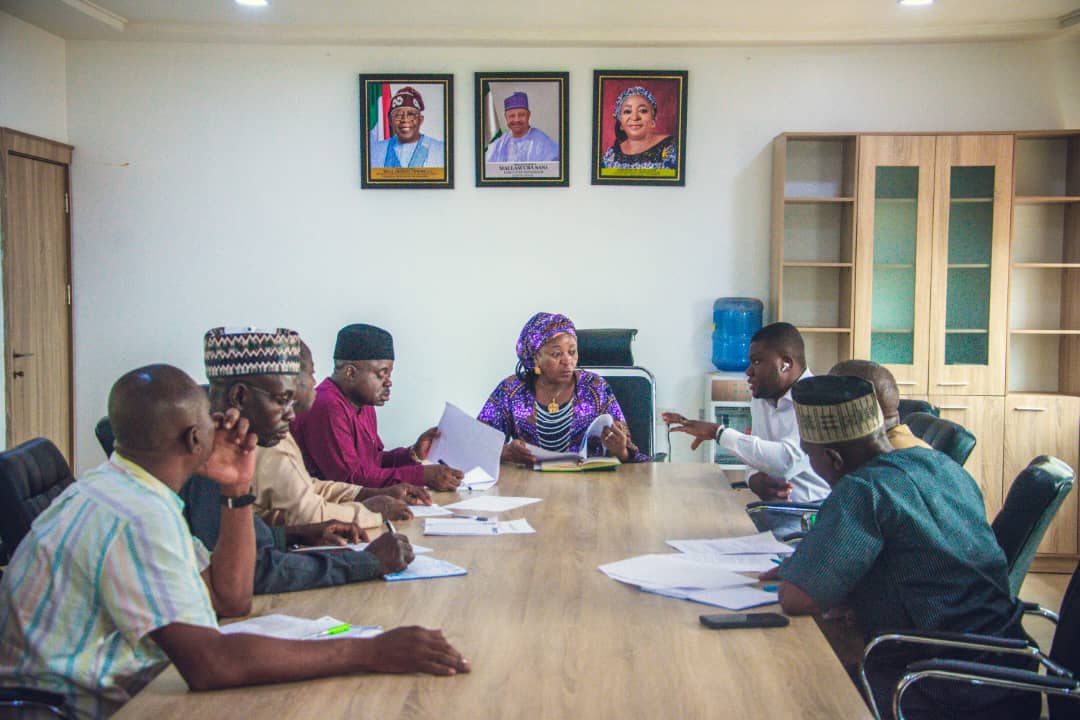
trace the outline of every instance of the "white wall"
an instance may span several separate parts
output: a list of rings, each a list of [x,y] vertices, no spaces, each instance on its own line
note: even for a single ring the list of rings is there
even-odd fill
[[[0,127],[6,127],[63,142],[67,140],[66,75],[66,50],[64,40],[10,15],[0,12]],[[0,373],[6,372],[6,353],[3,349],[3,319],[2,294],[0,294]],[[0,412],[0,449],[6,445],[6,412]],[[0,408],[4,407],[5,384],[0,381]]]
[[[636,359],[657,374],[660,406],[696,414],[709,361],[712,300],[730,294],[768,298],[770,142],[781,131],[985,130],[1065,127],[1065,106],[1076,108],[1078,83],[1061,82],[1047,67],[1075,55],[1043,44],[1019,44],[818,48],[620,49],[286,47],[71,42],[67,50],[70,141],[76,146],[75,281],[77,464],[81,469],[101,459],[92,432],[114,378],[134,366],[159,360],[176,364],[201,380],[201,335],[216,324],[281,325],[298,329],[313,347],[320,376],[327,371],[335,332],[342,324],[367,320],[394,332],[398,354],[394,400],[380,412],[382,436],[391,446],[408,442],[437,419],[445,399],[475,413],[497,381],[512,371],[519,327],[536,309],[566,312],[582,327],[637,326]],[[690,70],[686,188],[591,187],[588,179],[593,68],[686,69]],[[454,72],[456,79],[456,187],[450,191],[359,189],[357,73],[364,72]],[[474,188],[474,71],[570,70],[570,188]],[[690,458],[685,440],[677,444],[676,459]]]

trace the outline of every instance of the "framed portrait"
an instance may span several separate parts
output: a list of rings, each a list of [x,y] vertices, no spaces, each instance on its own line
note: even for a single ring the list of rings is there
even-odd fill
[[[638,71],[594,70],[592,184],[655,185],[685,186],[685,175],[687,98],[687,71]]]
[[[568,186],[568,72],[476,72],[475,77],[476,136],[476,186]]]
[[[361,188],[453,188],[453,76],[449,74],[360,74],[359,79]]]

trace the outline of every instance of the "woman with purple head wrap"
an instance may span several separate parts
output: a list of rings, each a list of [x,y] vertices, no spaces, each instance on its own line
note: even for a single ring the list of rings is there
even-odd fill
[[[525,443],[556,451],[573,451],[580,447],[585,432],[596,417],[605,413],[610,414],[617,423],[604,430],[599,443],[590,448],[590,454],[610,454],[625,462],[640,462],[650,460],[631,441],[623,413],[608,383],[600,376],[577,368],[576,330],[571,320],[564,315],[540,312],[531,317],[520,333],[516,346],[518,361],[515,374],[503,380],[491,394],[479,415],[481,421],[502,431],[507,441],[502,454],[503,461],[531,465],[537,461]]]
[[[614,119],[615,139],[614,144],[603,153],[602,162],[603,168],[626,169],[678,169],[678,148],[674,137],[656,131],[657,102],[653,94],[644,86],[633,86],[624,90],[617,98],[612,115]]]

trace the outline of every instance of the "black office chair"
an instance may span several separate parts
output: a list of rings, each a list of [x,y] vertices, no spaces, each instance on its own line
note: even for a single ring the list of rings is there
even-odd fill
[[[654,430],[656,421],[655,378],[648,369],[634,365],[631,343],[637,333],[637,329],[577,329],[578,366],[602,376],[611,387],[625,416],[633,441],[641,450],[657,461],[664,460],[666,453],[656,454]]]
[[[113,453],[115,439],[109,418],[106,416],[99,420],[94,429],[95,435],[107,458]]]
[[[927,401],[910,399],[900,399],[898,403],[898,409],[901,423],[906,423],[906,417],[913,413],[918,412],[929,414],[938,417],[940,412],[938,407],[932,404]]]
[[[915,412],[907,417],[906,422],[913,435],[921,439],[934,449],[942,452],[949,456],[961,466],[965,463],[976,445],[976,438],[972,433],[959,424],[949,420],[931,415],[927,413]]]
[[[34,519],[69,485],[75,481],[67,462],[56,446],[46,438],[35,438],[0,454],[0,534],[6,547],[12,552],[29,530]]]
[[[66,719],[75,718],[66,705],[65,696],[52,692],[23,687],[6,687],[0,689],[0,709],[9,709],[15,712],[0,712],[0,717],[40,717],[43,712],[53,716]]]
[[[1043,455],[1036,458],[1017,476],[991,526],[1005,554],[1009,569],[1009,582],[1010,590],[1014,596],[1018,593],[1043,536],[1073,485],[1074,472],[1066,463],[1055,457]]]
[[[1074,572],[1064,595],[1049,655],[1044,654],[1035,644],[1026,641],[963,633],[898,633],[880,636],[867,645],[859,677],[868,696],[872,698],[872,689],[865,670],[866,658],[884,642],[901,642],[939,649],[943,652],[962,650],[1028,657],[1037,661],[1046,674],[985,662],[973,662],[951,659],[928,659],[908,664],[893,693],[892,703],[896,720],[902,720],[901,703],[904,693],[914,685],[926,679],[964,683],[974,687],[998,687],[1046,694],[1050,720],[1077,719],[1080,715],[1080,682],[1075,675],[1080,669],[1080,567]],[[871,701],[875,716],[880,717],[877,706]]]

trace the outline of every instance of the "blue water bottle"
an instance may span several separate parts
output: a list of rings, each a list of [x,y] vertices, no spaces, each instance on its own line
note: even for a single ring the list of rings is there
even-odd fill
[[[728,297],[718,299],[714,302],[713,311],[714,324],[712,362],[721,371],[742,371],[747,367],[749,346],[751,338],[762,326],[763,303],[756,298]]]

